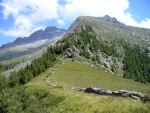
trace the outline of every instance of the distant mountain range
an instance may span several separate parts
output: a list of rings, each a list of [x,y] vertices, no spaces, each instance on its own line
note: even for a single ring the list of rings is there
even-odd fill
[[[50,40],[54,38],[62,36],[64,33],[65,35],[66,30],[62,29],[57,29],[59,28],[49,26],[49,28],[48,26],[45,30],[39,29],[41,30],[36,31],[33,33],[28,37],[23,37],[25,38],[19,37],[13,42],[5,44],[0,47],[0,50],[12,47],[19,45],[21,45],[33,43],[40,40]]]
[[[45,30],[39,29],[41,30],[36,31],[29,36],[27,37],[22,37],[24,38],[20,37],[18,38],[13,42],[5,44],[0,47],[0,61],[8,60],[14,58],[23,56],[29,54],[31,54],[40,50],[44,50],[43,49],[48,47],[50,45],[54,45],[57,41],[59,39],[63,37],[63,36],[66,32],[66,30],[62,29],[61,29],[54,27],[49,26],[49,28],[48,26]]]

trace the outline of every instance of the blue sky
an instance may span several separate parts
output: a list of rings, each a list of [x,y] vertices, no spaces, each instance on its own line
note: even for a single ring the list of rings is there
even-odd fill
[[[0,0],[0,46],[5,43],[7,43],[13,41],[18,37],[23,37],[28,36],[33,32],[39,29],[43,29],[47,26],[55,26],[59,28],[62,28],[67,29],[70,25],[75,19],[76,17],[81,16],[92,16],[101,17],[105,15],[109,15],[113,17],[115,17],[120,21],[128,25],[136,26],[141,27],[150,28],[150,12],[149,14],[150,1],[148,0]]]

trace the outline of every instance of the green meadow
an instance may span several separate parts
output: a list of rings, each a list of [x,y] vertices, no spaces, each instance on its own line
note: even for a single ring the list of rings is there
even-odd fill
[[[65,61],[65,63],[62,68],[61,68],[52,76],[51,80],[58,85],[62,86],[75,87],[85,88],[90,87],[96,87],[103,88],[111,90],[132,90],[142,92],[140,93],[150,94],[150,86],[145,84],[140,83],[129,79],[126,79],[120,76],[114,75],[109,72],[103,70],[99,70],[95,68],[92,68],[86,65],[72,62],[70,61]]]
[[[88,94],[71,90],[63,90],[65,89],[59,87],[53,88],[52,89],[51,85],[45,82],[44,79],[54,68],[61,64],[58,61],[53,68],[50,68],[44,72],[40,75],[36,77],[31,81],[25,85],[25,94],[24,92],[25,104],[24,113],[149,113],[150,109],[150,104],[148,103],[143,103],[142,101],[136,100],[129,98],[116,97],[108,96],[101,96],[93,94]],[[68,61],[65,61],[65,63],[62,67],[58,69],[50,79],[50,80],[58,85],[65,85],[69,87],[85,87],[92,86],[105,88],[113,90],[124,89],[142,91],[140,92],[149,93],[150,91],[149,86],[144,84],[139,83],[131,80],[124,79],[121,77],[113,75],[105,71],[102,71],[95,68],[92,68],[88,66]]]

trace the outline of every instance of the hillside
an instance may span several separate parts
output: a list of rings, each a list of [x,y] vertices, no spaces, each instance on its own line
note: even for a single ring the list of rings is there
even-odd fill
[[[105,69],[115,74],[119,74],[126,78],[128,78],[145,83],[149,83],[150,81],[150,56],[149,58],[150,50],[149,51],[150,43],[150,30],[148,29],[134,27],[130,26],[126,26],[126,25],[120,22],[115,18],[112,18],[108,16],[103,16],[105,17],[78,17],[68,30],[65,36],[66,37],[62,39],[56,44],[61,45],[65,48],[69,48],[66,54],[68,57],[72,57],[76,59],[82,59],[89,64],[93,65],[102,69]]]
[[[95,82],[95,80],[98,81],[98,79],[104,81],[105,77],[98,73],[108,73],[104,71],[100,71],[94,68],[90,68],[89,66],[72,62],[68,61],[65,61],[63,66],[57,70],[55,74],[49,79],[51,80],[58,85],[60,85],[57,87],[51,87],[49,83],[45,83],[44,78],[50,74],[59,64],[60,66],[59,62],[52,68],[49,69],[37,77],[27,84],[25,86],[25,91],[27,94],[26,97],[28,99],[25,101],[31,103],[25,106],[24,112],[42,112],[61,113],[59,112],[72,113],[74,112],[79,113],[94,113],[92,112],[99,113],[109,113],[107,112],[116,113],[121,113],[119,112],[128,113],[142,113],[140,112],[148,113],[150,109],[149,108],[149,103],[144,103],[141,101],[128,98],[115,97],[107,96],[101,96],[92,94],[88,94],[67,89],[64,89],[60,87],[59,86],[66,86],[66,88],[75,87],[79,87],[88,86],[92,84],[93,86],[110,87],[117,90],[118,88],[109,84],[113,84],[111,79],[113,78],[107,80],[112,83],[108,84]],[[127,81],[123,83],[119,86],[118,84],[119,89],[125,87],[123,88],[127,88],[129,86],[125,86],[129,83],[130,83],[134,86],[129,88],[131,90],[135,90],[134,87],[138,89],[137,87],[141,84],[141,88],[139,88],[139,91],[145,90],[148,94],[150,90],[148,86],[128,80],[124,80]],[[115,82],[119,82],[119,80],[121,84],[121,78],[115,79],[115,77],[114,77],[115,81]],[[29,96],[27,96],[28,95],[33,96],[34,96],[34,99],[29,100]],[[35,103],[34,108],[32,107],[31,109],[32,103]],[[113,76],[108,74],[109,75],[105,75],[107,79],[107,77]],[[45,98],[39,98],[44,96],[45,94]],[[90,74],[87,75],[87,74],[89,70]],[[94,75],[93,77],[91,74],[92,72]],[[91,83],[88,85],[87,81]],[[85,77],[79,77],[81,76],[87,76]]]

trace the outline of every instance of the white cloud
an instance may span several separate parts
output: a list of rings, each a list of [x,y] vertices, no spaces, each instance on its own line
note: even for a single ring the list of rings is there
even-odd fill
[[[141,22],[139,23],[135,20],[133,18],[131,13],[127,11],[129,7],[129,1],[127,0],[76,0],[63,0],[66,2],[61,5],[58,3],[62,0],[3,0],[2,4],[1,2],[0,4],[3,8],[2,12],[4,19],[8,20],[11,15],[13,18],[13,25],[10,29],[6,30],[1,30],[1,34],[2,33],[6,35],[19,37],[17,36],[27,36],[32,32],[38,28],[43,28],[42,24],[41,23],[45,21],[54,19],[56,20],[58,24],[63,26],[67,24],[69,22],[73,22],[74,19],[79,16],[95,16],[100,17],[105,15],[109,15],[113,17],[115,17],[120,21],[128,25],[130,25],[150,28],[150,18],[145,19]]]
[[[57,21],[59,25],[65,25],[65,24],[64,20],[58,19]]]
[[[38,25],[38,24],[47,20],[49,20],[57,18],[58,15],[57,14],[58,7],[59,5],[57,0],[5,0],[4,2],[0,4],[4,9],[2,12],[4,16],[4,19],[8,19],[10,15],[11,16],[13,17],[14,21],[12,28],[8,30],[1,30],[2,33],[6,35],[13,36],[17,36],[15,37],[22,36],[28,36],[34,30],[38,28],[43,28],[43,26]]]
[[[111,16],[118,15],[125,12],[129,5],[127,4],[129,4],[128,0],[119,0],[119,3],[118,0],[66,0],[67,4],[63,6],[59,7],[61,8],[61,13],[63,17],[64,15],[65,19],[71,18],[72,19],[73,19],[77,17],[78,16],[83,15],[88,16],[86,15],[91,16],[102,16],[106,15],[106,14]]]
[[[33,26],[32,29],[29,30],[25,27],[19,27],[17,28],[15,27],[11,29],[7,30],[2,30],[1,28],[0,32],[7,36],[17,37],[15,38],[20,37],[24,37],[28,36],[35,31],[39,30],[40,29],[45,29],[46,26]]]
[[[150,28],[150,18],[147,18],[141,22],[141,23],[137,26],[142,27]]]

